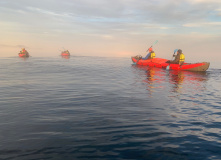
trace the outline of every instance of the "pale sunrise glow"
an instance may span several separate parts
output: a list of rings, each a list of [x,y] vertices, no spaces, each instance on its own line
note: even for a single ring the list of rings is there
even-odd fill
[[[138,1],[134,0],[84,0],[80,1],[74,0],[15,0],[0,0],[0,33],[1,37],[0,42],[0,57],[7,57],[16,56],[22,47],[25,47],[33,57],[49,57],[59,55],[62,48],[68,49],[72,55],[87,56],[122,57],[128,57],[139,54],[145,55],[146,49],[156,40],[160,41],[153,47],[158,57],[169,58],[175,48],[181,48],[186,55],[186,59],[190,59],[199,57],[206,60],[215,60],[221,58],[220,50],[221,30],[221,2],[217,0],[208,1],[204,0],[186,0],[182,1],[172,0],[158,0],[154,1],[148,0],[142,0]],[[210,56],[208,56],[207,52],[210,52]]]

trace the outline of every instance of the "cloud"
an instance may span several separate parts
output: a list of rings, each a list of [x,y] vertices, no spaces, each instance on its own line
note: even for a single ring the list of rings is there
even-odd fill
[[[115,0],[111,1],[107,0],[84,0],[80,1],[74,0],[63,0],[62,2],[59,0],[40,0],[36,1],[22,0],[18,1],[14,0],[8,0],[7,3],[3,3],[0,8],[0,12],[3,16],[2,21],[10,23],[15,23],[13,30],[28,33],[43,34],[47,32],[47,35],[68,33],[73,34],[100,34],[100,36],[105,35],[122,34],[124,33],[133,34],[154,33],[152,32],[172,34],[173,33],[184,32],[183,27],[188,28],[189,32],[195,32],[194,28],[189,27],[191,26],[199,26],[199,24],[207,23],[210,18],[221,12],[216,5],[219,1],[212,1],[210,5],[207,5],[205,1],[194,0],[194,2],[187,0],[184,1],[170,0],[165,1],[161,0],[150,1],[140,0],[138,4],[136,0]],[[216,25],[206,25],[212,27]]]
[[[182,25],[185,27],[206,27],[211,26],[220,27],[221,26],[221,22],[205,22],[203,23],[189,23]]]
[[[31,12],[41,13],[46,15],[53,16],[63,16],[63,15],[50,11],[44,10],[39,8],[33,7],[27,7],[25,8]]]
[[[210,1],[206,0],[187,0],[191,3],[199,3],[197,4],[202,3],[208,3],[206,4],[210,3],[208,4],[215,4],[213,3],[217,4],[221,4],[221,1],[219,0],[208,0]]]
[[[138,4],[136,0],[111,0],[113,1],[105,0],[94,0],[96,1],[86,0],[79,1],[75,0],[63,0],[62,2],[58,0],[39,0],[37,1],[21,0],[18,2],[14,0],[10,0],[0,8],[4,8],[4,11],[9,11],[12,18],[16,14],[22,14],[21,18],[18,18],[18,21],[27,20],[36,25],[36,23],[44,23],[45,25],[49,25],[47,21],[51,20],[50,21],[55,24],[58,23],[64,23],[69,24],[78,23],[83,25],[88,24],[93,24],[97,27],[96,22],[105,26],[106,23],[122,23],[153,24],[161,24],[161,25],[190,23],[196,21],[202,21],[208,18],[208,11],[210,10],[219,9],[214,5],[211,4],[216,4],[216,1],[211,2],[210,6],[201,2],[206,2],[204,1],[195,0],[193,4],[190,0],[182,1],[178,1],[172,0],[164,1],[160,0],[152,1],[140,0]],[[166,26],[162,26],[163,28],[168,27]],[[214,7],[209,7],[212,5]]]
[[[0,44],[0,47],[5,48],[29,48],[27,46],[23,45],[12,45]]]

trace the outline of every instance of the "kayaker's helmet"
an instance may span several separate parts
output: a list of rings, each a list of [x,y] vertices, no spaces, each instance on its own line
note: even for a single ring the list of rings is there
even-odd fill
[[[150,52],[154,49],[151,48],[149,48],[149,52]]]
[[[180,49],[176,52],[181,53],[182,53],[182,50]]]

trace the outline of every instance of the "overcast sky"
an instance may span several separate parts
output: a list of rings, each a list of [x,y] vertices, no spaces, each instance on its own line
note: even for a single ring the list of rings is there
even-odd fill
[[[181,48],[186,56],[186,58],[191,57],[196,59],[200,56],[201,59],[221,58],[220,53],[221,49],[220,45],[221,41],[221,0],[61,0],[0,0],[0,57],[16,56],[22,47],[26,47],[31,56],[57,56],[63,48],[68,49],[72,55],[93,56],[128,57],[139,54],[144,55],[147,48],[158,39],[158,43],[154,47],[157,57],[167,58],[171,57],[173,50],[177,48]]]

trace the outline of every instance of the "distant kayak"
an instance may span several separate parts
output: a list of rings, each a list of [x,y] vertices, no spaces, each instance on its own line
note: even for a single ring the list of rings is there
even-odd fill
[[[67,50],[61,52],[61,56],[70,56],[70,52]]]
[[[61,56],[70,56],[70,54],[68,53],[61,53]]]
[[[24,53],[19,53],[19,57],[28,57],[30,56]]]
[[[208,62],[191,63],[184,63],[181,65],[177,64],[173,64],[165,63],[169,60],[160,58],[149,59],[145,60],[141,59],[141,57],[137,56],[133,57],[131,57],[132,61],[138,65],[149,66],[151,66],[161,68],[165,68],[166,70],[167,66],[168,66],[170,70],[179,70],[196,71],[206,71],[209,67],[210,63]]]
[[[19,54],[18,52],[19,57],[29,57],[29,53],[27,52],[28,51],[23,48],[20,52]]]

